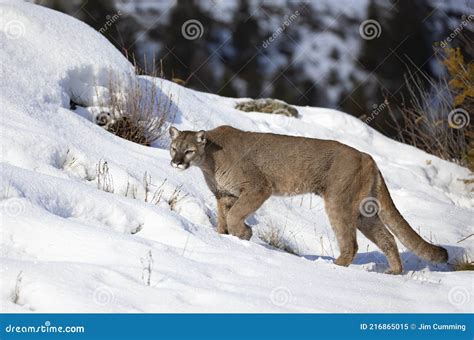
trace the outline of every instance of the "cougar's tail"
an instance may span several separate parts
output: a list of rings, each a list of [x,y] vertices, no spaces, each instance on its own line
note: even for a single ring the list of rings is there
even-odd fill
[[[431,244],[425,241],[420,235],[415,232],[399,212],[395,206],[392,200],[383,178],[377,168],[377,174],[375,188],[376,197],[380,203],[380,207],[378,213],[379,218],[400,241],[405,246],[418,256],[425,260],[433,262],[447,262],[448,258],[448,254],[445,248]]]

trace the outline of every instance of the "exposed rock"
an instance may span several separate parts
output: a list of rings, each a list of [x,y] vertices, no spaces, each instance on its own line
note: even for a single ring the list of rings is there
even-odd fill
[[[256,112],[276,114],[282,115],[290,117],[298,117],[298,111],[293,107],[283,101],[275,99],[269,98],[261,98],[259,99],[251,100],[243,102],[237,104],[235,108],[242,111],[249,112]]]

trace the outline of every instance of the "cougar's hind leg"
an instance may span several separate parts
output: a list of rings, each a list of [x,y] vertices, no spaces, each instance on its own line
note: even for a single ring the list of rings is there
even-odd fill
[[[386,273],[391,274],[400,274],[402,271],[402,266],[397,245],[394,237],[380,220],[378,216],[368,217],[361,216],[359,222],[358,229],[384,253],[387,258],[390,268]]]
[[[338,204],[333,204],[329,202],[325,202],[325,208],[331,225],[336,237],[340,253],[339,257],[335,260],[335,264],[343,266],[348,266],[353,260],[358,250],[358,246],[356,236],[356,221],[350,209],[344,209]]]

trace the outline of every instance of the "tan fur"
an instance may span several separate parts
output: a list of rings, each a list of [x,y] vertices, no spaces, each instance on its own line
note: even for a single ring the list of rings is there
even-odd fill
[[[308,193],[319,194],[324,200],[325,208],[336,237],[341,254],[334,262],[345,267],[351,263],[358,249],[356,235],[357,228],[370,240],[374,242],[387,256],[391,273],[399,273],[403,270],[393,232],[405,246],[424,259],[435,262],[447,262],[447,252],[444,248],[430,244],[421,238],[409,225],[397,210],[391,198],[382,176],[372,158],[368,155],[346,145],[333,141],[264,133],[242,131],[229,126],[222,126],[209,131],[178,131],[175,127],[170,129],[172,140],[171,146],[172,166],[185,169],[192,165],[198,166],[202,171],[208,186],[217,199],[217,229],[219,233],[228,233],[247,240],[252,236],[251,228],[245,224],[245,218],[254,212],[272,195],[294,195]],[[361,204],[367,199],[373,199],[380,205],[373,215],[361,214]]]

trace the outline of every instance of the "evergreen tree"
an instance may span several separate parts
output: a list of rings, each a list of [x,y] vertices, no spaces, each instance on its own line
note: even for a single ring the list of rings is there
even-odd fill
[[[234,56],[230,65],[232,71],[248,83],[248,96],[254,97],[260,95],[262,84],[262,68],[260,64],[260,56],[255,54],[259,53],[256,47],[260,45],[263,39],[260,32],[259,25],[257,21],[250,12],[249,4],[247,0],[239,0],[239,6],[234,16],[234,27],[232,37],[232,44],[234,52]]]

